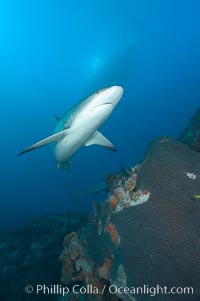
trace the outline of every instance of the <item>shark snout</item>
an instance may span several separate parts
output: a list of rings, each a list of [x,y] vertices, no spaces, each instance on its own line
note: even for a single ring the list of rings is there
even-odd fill
[[[110,88],[112,92],[117,94],[121,96],[122,96],[123,92],[123,88],[120,86],[111,86]]]
[[[111,105],[113,109],[114,109],[116,105],[117,105],[123,94],[123,88],[120,86],[110,86],[112,87],[105,88],[101,90],[100,90],[93,95],[93,97],[92,101],[90,105],[90,109],[93,110],[103,105],[104,107],[105,105],[107,106]]]
[[[112,86],[111,89],[112,93],[114,94],[116,98],[121,98],[123,94],[123,88],[120,86]]]
[[[120,86],[113,86],[109,88],[110,99],[110,103],[115,107],[117,105],[123,94],[123,88]]]

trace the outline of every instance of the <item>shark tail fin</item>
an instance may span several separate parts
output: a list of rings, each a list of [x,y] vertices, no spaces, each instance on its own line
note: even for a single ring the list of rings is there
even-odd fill
[[[66,130],[62,130],[64,131],[61,131],[46,138],[36,143],[25,149],[17,155],[19,156],[27,152],[31,151],[48,144],[52,142],[58,142],[61,138],[62,136],[66,134]]]
[[[93,135],[86,141],[85,146],[90,146],[88,145],[96,144],[104,147],[116,152],[117,150],[115,146],[104,136],[98,131],[95,131]]]
[[[64,185],[71,194],[75,197],[77,204],[79,204],[82,197],[81,193],[73,187],[72,187],[65,185]]]
[[[58,124],[59,120],[60,122],[61,117],[60,117],[55,114],[54,115],[55,118]]]

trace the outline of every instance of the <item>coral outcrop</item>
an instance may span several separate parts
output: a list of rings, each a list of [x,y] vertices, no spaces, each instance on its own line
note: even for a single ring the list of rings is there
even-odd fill
[[[8,230],[0,233],[0,301],[18,301],[29,300],[33,301],[48,300],[58,300],[58,295],[53,294],[44,296],[44,294],[36,295],[35,293],[29,294],[25,293],[25,289],[26,285],[30,285],[34,287],[39,284],[45,284],[47,287],[55,284],[61,284],[60,277],[60,273],[62,266],[59,260],[59,256],[63,248],[63,237],[72,231],[76,231],[87,223],[88,218],[86,214],[80,213],[68,213],[62,215],[46,216],[39,218],[20,228]]]
[[[179,136],[178,139],[181,142],[189,146],[195,151],[200,152],[200,108],[198,108],[195,113],[194,115],[189,122],[187,126]]]
[[[156,300],[163,301],[197,301],[200,297],[200,231],[200,202],[198,197],[200,193],[200,155],[181,143],[166,137],[162,137],[153,141],[147,148],[144,160],[140,165],[125,172],[109,176],[108,182],[109,192],[106,202],[100,204],[96,203],[93,225],[84,229],[87,244],[81,243],[81,255],[76,261],[80,267],[79,260],[85,263],[81,269],[77,269],[76,263],[69,264],[68,260],[62,260],[66,283],[73,279],[70,275],[80,274],[75,280],[83,280],[86,285],[95,280],[96,285],[111,287],[118,286],[126,288],[126,292],[116,291],[112,296],[124,300],[148,301],[151,295],[141,292],[136,294],[134,288],[147,286],[152,287],[166,287],[169,292],[172,287],[193,287],[193,294],[168,294],[158,293]],[[89,300],[107,300],[107,295],[101,297],[93,295]],[[71,247],[65,245],[64,251],[67,257]],[[76,271],[71,274],[71,266],[75,267]],[[84,272],[84,278],[79,277]],[[93,274],[92,279],[90,273],[91,269]],[[87,275],[87,266],[90,275]]]

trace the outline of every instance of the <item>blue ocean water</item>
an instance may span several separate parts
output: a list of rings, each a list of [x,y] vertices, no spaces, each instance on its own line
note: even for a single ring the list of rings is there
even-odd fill
[[[72,160],[71,170],[77,189],[81,190],[103,181],[108,173],[118,171],[121,165],[129,167],[142,160],[145,148],[151,139],[163,135],[168,135],[174,138],[180,133],[199,104],[200,96],[200,22],[199,14],[200,4],[198,0],[187,1],[171,0],[157,1],[105,0],[49,1],[1,0],[0,7],[0,97],[1,143],[0,157],[1,175],[0,214],[0,227],[3,228],[22,224],[34,217],[47,213],[57,213],[65,211],[90,210],[92,200],[96,198],[101,200],[104,196],[92,196],[77,203],[67,187],[71,185],[66,171],[58,171],[49,146],[37,150],[17,158],[18,153],[26,147],[52,133],[56,125],[53,115],[62,115],[68,108],[98,89],[112,85],[121,85],[124,89],[124,95],[117,108],[102,127],[101,132],[117,146],[119,152],[113,153],[98,146],[85,147],[79,150]]]

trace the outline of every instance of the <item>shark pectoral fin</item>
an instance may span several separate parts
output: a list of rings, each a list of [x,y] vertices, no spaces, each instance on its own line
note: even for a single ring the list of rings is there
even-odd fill
[[[46,138],[32,145],[24,150],[17,155],[19,156],[25,153],[33,150],[48,144],[52,142],[58,142],[61,138],[62,136],[66,134],[67,130],[62,130],[64,131],[61,131]]]
[[[85,146],[90,146],[88,145],[96,144],[104,147],[116,152],[117,150],[115,146],[104,136],[98,131],[94,131],[96,132],[87,140],[89,141],[86,141]]]

